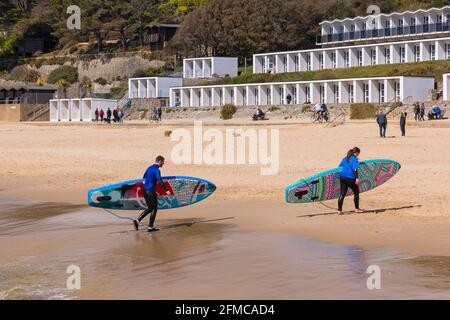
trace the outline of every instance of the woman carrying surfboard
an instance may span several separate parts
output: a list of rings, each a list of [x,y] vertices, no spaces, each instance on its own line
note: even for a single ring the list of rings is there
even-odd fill
[[[358,157],[361,151],[358,147],[356,147],[348,151],[347,155],[341,162],[339,166],[342,169],[340,177],[340,193],[338,203],[338,213],[343,215],[343,204],[349,188],[353,191],[354,195],[355,213],[363,213],[364,211],[359,208],[359,183],[358,170],[359,164]]]

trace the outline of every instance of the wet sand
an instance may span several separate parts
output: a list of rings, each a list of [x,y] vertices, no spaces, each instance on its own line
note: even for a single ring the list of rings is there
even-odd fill
[[[299,124],[268,126],[280,130],[280,170],[277,176],[260,176],[260,166],[176,166],[170,163],[170,151],[175,144],[163,136],[165,130],[177,128],[173,125],[153,127],[137,126],[113,127],[0,124],[0,244],[1,298],[119,298],[163,299],[168,298],[346,298],[449,298],[450,217],[448,208],[450,172],[449,162],[450,128],[410,126],[407,138],[378,139],[377,129],[372,123],[356,122],[333,128]],[[87,189],[123,180],[138,178],[157,154],[165,154],[169,160],[162,174],[198,176],[215,182],[219,187],[217,192],[205,202],[181,210],[161,212],[158,217],[158,224],[173,226],[153,235],[131,232],[129,221],[116,219],[102,211],[84,208]],[[336,166],[345,151],[355,145],[361,147],[364,159],[387,158],[399,161],[403,168],[388,184],[362,195],[362,204],[369,212],[362,215],[351,214],[336,216],[333,203],[302,205],[288,205],[283,202],[284,187],[302,178]],[[381,291],[368,291],[365,285],[367,275],[362,271],[370,264],[382,264],[386,280]],[[84,276],[82,291],[65,292],[65,269],[71,263],[80,265]],[[389,135],[398,135],[398,126],[391,124]],[[351,210],[352,201],[348,198],[345,209]],[[355,258],[359,267],[347,262]]]
[[[240,230],[232,217],[220,217],[221,210],[217,211],[218,218],[212,221],[201,218],[181,219],[167,219],[164,215],[160,220],[161,232],[149,235],[144,231],[134,232],[130,225],[96,210],[67,205],[44,203],[31,203],[24,205],[23,199],[1,199],[5,205],[0,212],[7,227],[0,230],[0,237],[3,249],[0,255],[0,298],[5,299],[315,299],[446,299],[450,294],[450,257],[417,256],[386,248],[335,245],[285,233]],[[382,271],[382,290],[369,291],[366,285],[367,277],[366,270],[369,265],[378,265]],[[67,268],[71,264],[81,268],[81,291],[71,291],[66,288]],[[34,218],[24,217],[23,212],[34,214]],[[56,205],[62,207],[61,213],[52,209]],[[20,219],[24,223],[16,223]]]

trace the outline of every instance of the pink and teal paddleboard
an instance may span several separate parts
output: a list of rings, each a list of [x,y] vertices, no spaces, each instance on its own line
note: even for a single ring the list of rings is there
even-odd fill
[[[335,168],[301,180],[287,187],[285,193],[287,203],[307,203],[337,199],[340,193],[340,178],[341,168]],[[359,186],[360,192],[365,192],[380,186],[390,179],[400,170],[401,166],[398,162],[392,160],[378,159],[376,160],[361,161],[358,169],[360,184]],[[348,195],[353,194],[350,189]]]

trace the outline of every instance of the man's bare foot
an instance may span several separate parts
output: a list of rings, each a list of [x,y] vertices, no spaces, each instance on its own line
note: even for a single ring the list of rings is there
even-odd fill
[[[342,211],[338,211],[338,215],[344,215],[344,212]]]
[[[356,213],[360,214],[365,212],[365,210],[361,209],[356,209],[355,212]]]

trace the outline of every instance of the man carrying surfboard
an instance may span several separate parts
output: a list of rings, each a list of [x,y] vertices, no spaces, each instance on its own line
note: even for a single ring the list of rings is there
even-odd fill
[[[154,227],[154,223],[156,218],[158,207],[156,188],[158,184],[162,187],[168,196],[172,195],[171,194],[164,184],[161,177],[160,170],[163,166],[165,161],[164,157],[158,156],[156,159],[154,164],[148,168],[144,174],[144,198],[148,208],[142,212],[138,219],[133,221],[134,226],[137,232],[140,223],[148,214],[152,213],[150,217],[149,222],[148,232],[152,232],[159,231],[159,229]]]
[[[343,159],[339,165],[342,169],[340,177],[340,193],[338,203],[338,212],[340,215],[343,214],[343,204],[349,188],[353,191],[354,195],[355,213],[363,213],[364,211],[359,208],[359,179],[358,172],[359,162],[357,157],[359,156],[361,151],[358,147],[356,147],[348,151],[347,156]]]

